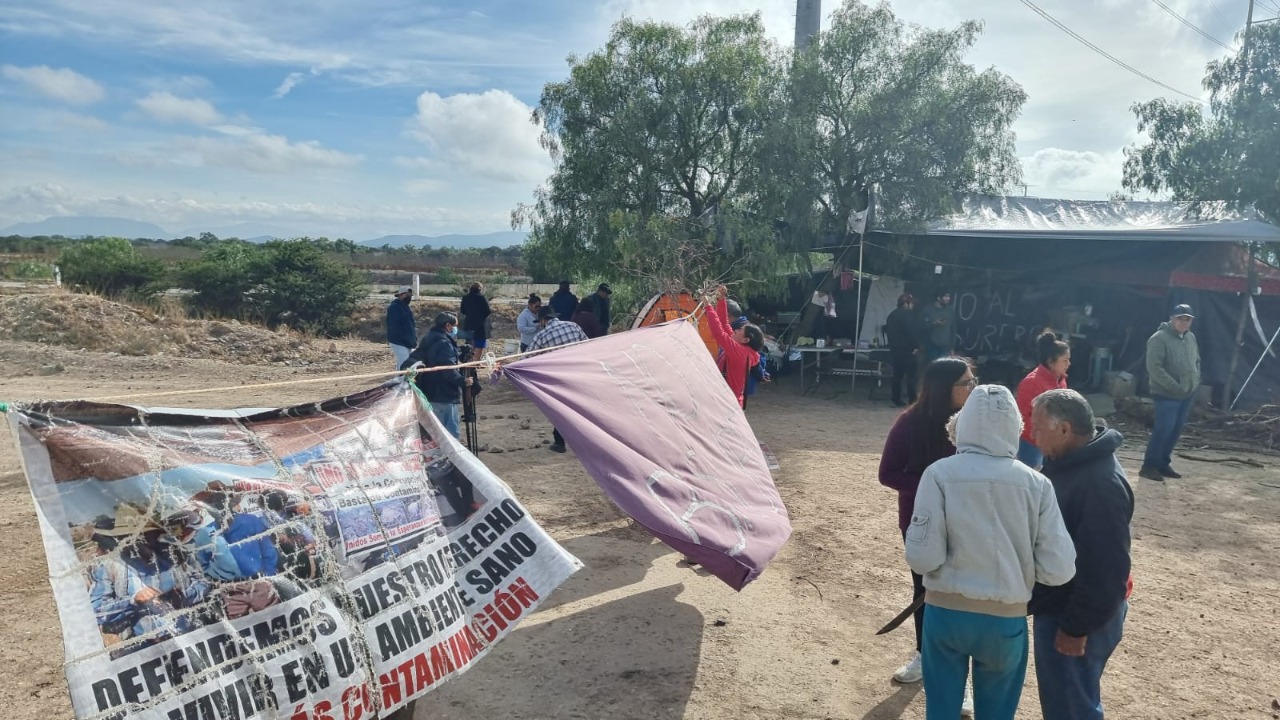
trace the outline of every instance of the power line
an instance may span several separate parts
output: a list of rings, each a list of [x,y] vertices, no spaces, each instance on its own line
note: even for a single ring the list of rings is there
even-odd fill
[[[1235,27],[1234,23],[1226,17],[1212,0],[1204,0],[1211,7],[1214,12],[1222,21],[1226,27],[1230,28]]]
[[[1229,51],[1233,49],[1232,48],[1209,34],[1199,27],[1189,21],[1160,0],[1151,0],[1156,4],[1187,27],[1211,42],[1216,44]]]
[[[1152,77],[1129,65],[1103,50],[1064,25],[1051,15],[1029,0],[1019,0],[1025,5],[1073,38],[1119,66],[1138,76],[1181,96],[1203,104],[1203,100],[1175,88]]]

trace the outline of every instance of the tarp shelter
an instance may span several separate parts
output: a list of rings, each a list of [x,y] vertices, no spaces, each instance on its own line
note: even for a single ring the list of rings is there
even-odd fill
[[[1036,332],[1046,326],[1073,334],[1076,347],[1072,382],[1091,375],[1094,349],[1105,348],[1111,369],[1143,371],[1145,340],[1178,302],[1189,302],[1198,314],[1194,328],[1201,347],[1204,383],[1217,386],[1225,384],[1251,260],[1256,265],[1258,284],[1231,388],[1239,388],[1280,322],[1280,269],[1249,257],[1250,243],[1280,243],[1280,229],[1252,212],[1235,211],[1221,203],[1086,201],[974,195],[960,198],[958,211],[915,233],[895,233],[877,225],[874,212],[860,249],[845,251],[859,242],[858,236],[816,242],[814,248],[856,259],[861,254],[865,273],[903,278],[917,299],[918,307],[932,301],[935,290],[950,290],[956,302],[960,351],[993,364],[993,379],[1012,379],[1027,365]],[[1263,362],[1240,404],[1256,406],[1280,396],[1280,358]]]

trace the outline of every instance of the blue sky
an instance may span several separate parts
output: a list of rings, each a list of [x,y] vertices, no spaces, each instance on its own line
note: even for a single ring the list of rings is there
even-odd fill
[[[252,222],[309,234],[362,239],[393,233],[477,233],[508,229],[509,210],[529,197],[552,168],[528,117],[544,83],[564,78],[568,54],[584,54],[602,45],[611,24],[624,15],[683,23],[702,13],[761,12],[771,34],[787,45],[793,36],[795,0],[642,0],[438,3],[413,0],[227,2],[169,4],[116,0],[5,0],[0,18],[0,226],[57,215],[117,216],[152,222],[175,233]],[[1121,148],[1137,139],[1130,104],[1169,93],[1104,61],[1015,0],[896,0],[894,9],[907,20],[938,27],[975,17],[987,28],[970,60],[981,67],[995,66],[1021,83],[1031,96],[1016,130],[1030,194],[1095,199],[1119,188]],[[1175,88],[1198,96],[1205,62],[1225,52],[1148,0],[1040,0],[1036,3],[1100,47]],[[1229,46],[1243,24],[1247,0],[1163,0],[1170,8]],[[1274,15],[1263,0],[1258,16]]]

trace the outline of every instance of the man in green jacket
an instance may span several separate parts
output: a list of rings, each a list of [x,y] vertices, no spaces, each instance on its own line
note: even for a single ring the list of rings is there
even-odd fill
[[[1139,475],[1143,478],[1158,481],[1182,476],[1171,467],[1171,456],[1186,422],[1201,380],[1201,369],[1197,341],[1190,329],[1194,316],[1189,305],[1179,304],[1174,309],[1169,321],[1162,324],[1147,342],[1146,359],[1150,390],[1155,405],[1154,424]]]

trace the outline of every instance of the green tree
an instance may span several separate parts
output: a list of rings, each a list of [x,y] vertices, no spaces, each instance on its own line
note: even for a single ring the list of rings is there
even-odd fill
[[[159,262],[142,256],[128,239],[110,237],[92,239],[70,244],[60,254],[58,262],[64,282],[73,287],[77,286],[108,296],[125,296],[136,299],[148,299],[163,291],[165,287],[166,268]]]
[[[252,302],[253,307],[270,326],[284,324],[291,327],[328,335],[340,334],[348,329],[351,314],[366,291],[360,274],[349,266],[331,259],[321,247],[306,239],[266,242],[255,257],[255,285]]]
[[[1138,130],[1146,135],[1146,142],[1125,149],[1124,188],[1168,194],[1180,201],[1224,201],[1238,209],[1253,207],[1271,222],[1280,224],[1280,23],[1257,24],[1250,29],[1245,51],[1209,63],[1203,85],[1212,95],[1207,109],[1195,103],[1157,99],[1132,107],[1138,121]]]
[[[260,281],[261,251],[259,247],[242,242],[221,242],[206,249],[198,260],[180,263],[176,278],[176,286],[193,291],[186,299],[191,307],[220,316],[236,318],[243,316],[250,307],[250,295]]]
[[[842,233],[852,212],[865,209],[869,190],[876,186],[881,203],[879,221],[889,227],[912,228],[949,210],[958,191],[1001,192],[1021,177],[1011,128],[1028,96],[1015,81],[993,69],[979,71],[963,59],[983,30],[980,22],[969,21],[949,30],[913,27],[896,17],[888,3],[869,6],[855,0],[847,0],[832,13],[831,29],[821,35],[808,51],[796,58],[790,92],[792,111],[775,115],[780,122],[769,135],[784,146],[769,160],[786,182],[773,190],[792,195],[798,188],[819,214],[812,224],[821,231]],[[786,210],[789,221],[801,227],[811,224],[795,214],[808,208],[792,206]],[[772,205],[787,207],[785,198]]]
[[[772,99],[781,80],[781,53],[766,37],[759,15],[722,18],[704,17],[685,27],[626,19],[616,24],[604,49],[581,59],[571,58],[568,79],[546,85],[533,119],[543,128],[542,140],[557,165],[551,179],[536,193],[534,203],[513,212],[513,226],[533,226],[524,249],[531,275],[600,274],[613,280],[629,273],[657,273],[666,262],[649,263],[650,258],[671,257],[689,247],[712,248],[718,239],[706,219],[712,212],[725,216],[737,212],[759,167],[756,161]],[[775,238],[769,220],[742,213],[741,217],[766,229],[758,254]],[[712,274],[743,260],[749,253],[718,256]]]

